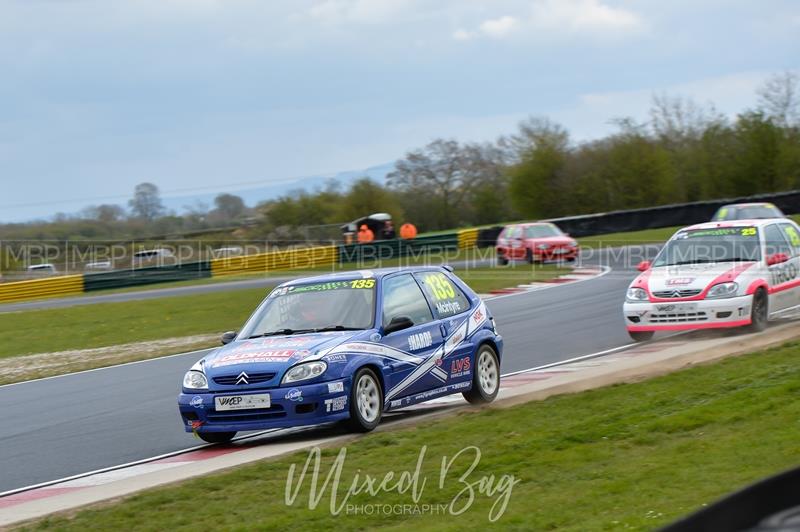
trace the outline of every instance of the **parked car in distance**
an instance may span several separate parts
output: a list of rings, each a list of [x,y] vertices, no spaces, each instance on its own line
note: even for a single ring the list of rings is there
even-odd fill
[[[770,203],[742,203],[740,204],[734,204],[726,205],[717,210],[711,221],[728,221],[750,219],[784,218],[785,216],[780,209]]]
[[[213,258],[222,258],[227,257],[238,256],[243,254],[243,248],[240,246],[230,246],[228,247],[223,247],[212,250],[212,254]]]
[[[112,265],[110,260],[104,261],[90,262],[85,264],[84,269],[87,270],[108,270],[112,268]]]
[[[27,271],[32,273],[47,274],[53,274],[58,273],[54,265],[49,263],[44,263],[42,264],[30,265],[27,267]]]
[[[555,224],[544,222],[538,222],[510,225],[506,226],[497,238],[496,248],[498,263],[504,266],[512,260],[525,260],[529,263],[551,261],[573,261],[577,258],[580,248],[577,242],[567,234],[563,233]]]
[[[163,248],[156,248],[158,249],[144,250],[133,253],[133,265],[141,265],[145,263],[153,262],[159,265],[163,264],[164,260],[174,258],[174,254],[171,250]]]

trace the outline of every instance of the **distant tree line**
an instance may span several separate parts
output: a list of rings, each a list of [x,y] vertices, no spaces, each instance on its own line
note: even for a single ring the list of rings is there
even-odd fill
[[[587,142],[574,142],[564,127],[545,118],[533,117],[520,123],[516,132],[487,143],[463,143],[450,139],[439,139],[405,154],[382,184],[365,177],[345,186],[333,180],[314,190],[297,190],[249,209],[238,195],[222,194],[215,198],[213,209],[206,205],[189,206],[181,217],[165,211],[155,185],[146,182],[137,186],[126,210],[116,205],[95,205],[74,216],[57,215],[52,222],[0,225],[0,239],[124,238],[183,233],[252,222],[231,234],[237,237],[284,241],[338,235],[337,225],[377,212],[389,212],[399,224],[408,220],[424,231],[488,224],[517,219],[537,219],[780,191],[800,188],[800,76],[789,72],[770,77],[758,90],[758,104],[729,120],[712,106],[700,106],[688,99],[661,95],[654,96],[648,119],[640,123],[626,117],[615,120],[615,132],[603,138]],[[328,231],[311,231],[327,227]]]
[[[258,206],[264,217],[263,229],[266,233],[297,226],[340,222],[377,211],[387,211],[425,231],[494,223],[517,219],[537,219],[727,197],[742,196],[800,188],[800,77],[790,72],[771,77],[758,91],[758,105],[730,120],[710,106],[702,108],[689,99],[660,95],[654,97],[647,122],[639,123],[627,117],[615,121],[616,131],[604,138],[588,142],[574,143],[564,127],[545,118],[531,118],[519,124],[518,131],[490,143],[460,143],[455,140],[440,139],[407,153],[388,176],[384,186],[364,178],[343,191],[333,185],[319,191],[299,191]]]

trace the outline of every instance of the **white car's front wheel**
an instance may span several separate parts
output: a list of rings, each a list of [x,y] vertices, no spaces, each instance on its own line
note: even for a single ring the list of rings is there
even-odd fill
[[[763,288],[759,288],[753,295],[753,300],[751,306],[751,324],[747,327],[750,332],[759,332],[765,330],[767,326],[769,305],[767,291]]]

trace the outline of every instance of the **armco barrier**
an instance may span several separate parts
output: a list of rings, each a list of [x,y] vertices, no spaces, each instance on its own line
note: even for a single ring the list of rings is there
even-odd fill
[[[774,204],[786,214],[795,214],[800,212],[800,190],[785,192],[727,199],[712,200],[699,202],[658,206],[647,208],[554,219],[550,220],[572,236],[577,237],[660,228],[674,226],[684,226],[709,221],[719,207],[732,203],[769,202]]]
[[[97,290],[138,286],[157,283],[180,281],[211,277],[211,270],[209,261],[198,262],[176,265],[141,268],[84,274],[84,291],[88,292]]]
[[[557,224],[562,231],[574,237],[581,237],[652,229],[675,226],[685,226],[708,221],[719,208],[727,204],[736,203],[769,202],[774,204],[786,214],[800,214],[800,190],[785,192],[743,197],[659,206],[654,207],[559,218],[544,220]],[[480,247],[493,246],[503,226],[498,226],[480,229],[476,245]]]
[[[326,246],[320,247],[280,250],[258,254],[215,259],[211,261],[211,271],[213,276],[231,275],[242,273],[267,272],[272,271],[333,265],[338,257],[337,246]]]
[[[11,302],[63,295],[71,295],[83,293],[84,287],[84,282],[83,275],[67,275],[65,276],[53,277],[31,280],[6,283],[0,284],[0,302]]]
[[[459,240],[457,232],[418,237],[413,239],[396,239],[360,244],[343,245],[339,247],[339,262],[343,263],[380,260],[396,258],[423,253],[440,252],[447,250],[454,250],[459,248]]]

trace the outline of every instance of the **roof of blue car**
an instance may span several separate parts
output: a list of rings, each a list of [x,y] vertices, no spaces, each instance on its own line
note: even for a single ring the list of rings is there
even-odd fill
[[[284,282],[279,286],[287,286],[312,282],[322,282],[366,278],[374,278],[379,279],[389,274],[400,272],[441,271],[445,268],[441,266],[411,266],[407,267],[389,267],[383,268],[354,270],[320,275],[300,278]]]

